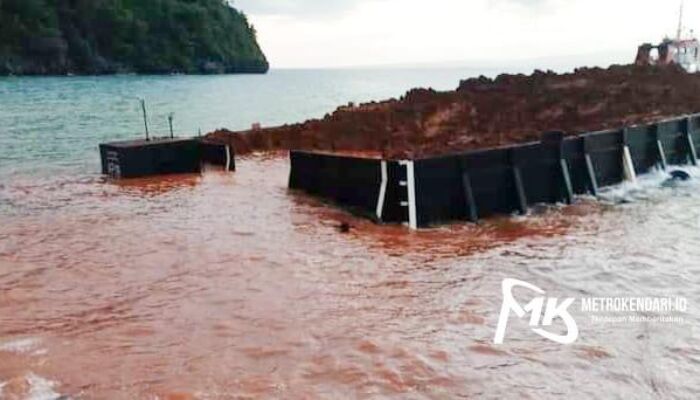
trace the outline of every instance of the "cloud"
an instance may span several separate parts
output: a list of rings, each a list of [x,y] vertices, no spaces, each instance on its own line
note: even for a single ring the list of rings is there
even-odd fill
[[[675,27],[677,8],[659,0],[589,0],[585,1],[555,0],[441,0],[373,0],[235,0],[256,26],[262,47],[275,67],[336,67],[360,65],[384,65],[438,63],[455,61],[501,63],[527,59],[540,59],[588,54],[619,54],[616,62],[632,61],[639,43],[658,41]],[[687,4],[687,17],[700,15],[700,4]]]
[[[243,11],[248,14],[261,15],[270,15],[296,17],[322,16],[326,15],[339,14],[352,10],[361,4],[379,0],[278,0],[231,0],[234,7]]]
[[[499,0],[499,2],[506,3],[511,3],[527,7],[539,7],[546,4],[551,2],[548,0]]]
[[[304,17],[313,17],[335,15],[342,14],[357,8],[366,3],[376,3],[384,0],[228,0],[232,5],[248,14],[259,15],[267,15],[284,16],[297,18]],[[512,6],[518,6],[523,8],[540,9],[549,5],[554,0],[496,0],[490,3],[495,6],[501,5]]]

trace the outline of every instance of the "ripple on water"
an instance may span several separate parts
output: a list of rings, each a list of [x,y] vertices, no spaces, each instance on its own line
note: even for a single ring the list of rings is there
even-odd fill
[[[231,175],[218,172],[114,183],[88,176],[3,182],[2,195],[12,206],[0,225],[0,377],[4,392],[26,396],[33,387],[89,398],[225,398],[232,395],[256,398],[332,398],[336,397],[419,398],[536,397],[561,398],[594,396],[604,387],[611,396],[620,398],[691,397],[699,388],[695,378],[700,361],[697,331],[680,326],[593,325],[577,312],[582,338],[573,346],[559,346],[534,335],[526,324],[513,321],[503,347],[491,344],[500,305],[500,283],[506,277],[526,280],[559,297],[670,294],[689,297],[691,304],[699,303],[700,197],[694,184],[673,188],[659,188],[660,175],[642,179],[635,189],[613,188],[619,198],[636,198],[622,206],[583,198],[573,207],[542,207],[525,217],[489,219],[478,225],[455,224],[413,233],[400,226],[378,226],[303,195],[285,190],[289,167],[282,157],[251,157],[240,160],[239,171]],[[349,221],[353,228],[347,235],[336,230],[338,221]],[[697,324],[700,311],[690,308],[687,320]]]

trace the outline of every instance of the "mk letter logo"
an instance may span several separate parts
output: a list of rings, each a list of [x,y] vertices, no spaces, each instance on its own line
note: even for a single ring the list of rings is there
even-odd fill
[[[576,323],[567,310],[576,299],[568,298],[559,304],[557,298],[546,298],[546,308],[544,293],[542,289],[523,281],[512,279],[505,279],[502,283],[502,290],[503,300],[496,332],[494,339],[495,344],[503,344],[511,311],[519,318],[524,317],[528,312],[531,314],[529,324],[533,331],[543,337],[561,344],[570,344],[576,341],[579,331]],[[521,287],[526,288],[542,296],[535,297],[523,307],[515,299],[512,292],[515,287]],[[551,326],[555,318],[560,318],[565,323],[567,330],[567,335],[560,335],[554,334],[542,328]],[[544,307],[544,316],[541,315]]]

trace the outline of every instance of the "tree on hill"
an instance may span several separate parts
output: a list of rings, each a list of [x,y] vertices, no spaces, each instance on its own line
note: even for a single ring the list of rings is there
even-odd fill
[[[203,73],[266,72],[269,65],[257,42],[255,30],[249,23],[245,15],[221,0],[0,0],[0,74],[52,74],[81,73],[94,74],[124,72],[155,73]]]

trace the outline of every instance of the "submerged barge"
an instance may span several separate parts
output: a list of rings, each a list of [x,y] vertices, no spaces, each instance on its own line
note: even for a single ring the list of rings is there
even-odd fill
[[[212,142],[203,137],[183,138],[175,137],[173,127],[174,112],[168,115],[168,122],[170,130],[170,137],[151,137],[150,132],[145,99],[140,99],[140,105],[143,117],[145,138],[118,141],[100,144],[99,148],[102,173],[114,179],[125,179],[172,174],[191,173],[200,173],[204,164],[221,165],[228,171],[235,171],[235,159],[232,145]]]
[[[235,171],[235,158],[232,146],[212,143],[200,138],[183,138],[169,137],[167,138],[155,138],[120,141],[100,144],[100,150],[102,173],[116,179],[121,179],[181,173],[200,173],[204,164],[222,165],[227,171]]]
[[[529,206],[539,203],[571,203],[576,195],[597,193],[600,188],[617,184],[626,180],[635,181],[637,176],[658,167],[664,169],[669,165],[697,164],[696,148],[700,145],[700,113],[632,127],[567,136],[562,132],[549,132],[542,135],[542,141],[449,155],[400,160],[353,156],[303,151],[292,151],[289,187],[324,199],[382,223],[405,223],[413,229],[423,228],[440,223],[461,220],[475,222],[482,218],[498,214],[526,213]]]

